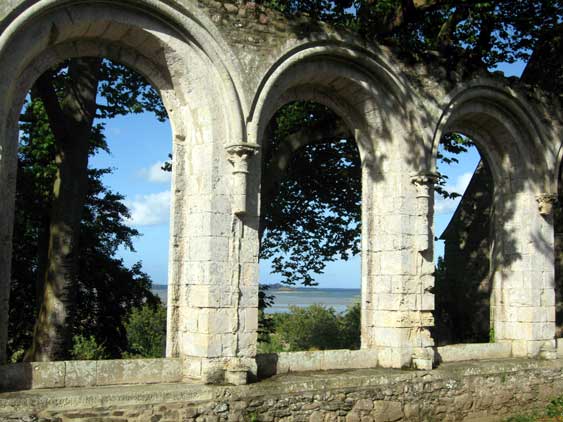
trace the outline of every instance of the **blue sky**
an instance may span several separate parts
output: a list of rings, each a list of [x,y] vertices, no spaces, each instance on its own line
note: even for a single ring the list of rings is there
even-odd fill
[[[104,181],[111,189],[125,195],[127,204],[131,211],[131,219],[129,223],[143,234],[134,240],[135,252],[120,250],[119,254],[129,266],[142,260],[144,271],[150,275],[156,284],[167,284],[170,184],[170,174],[161,171],[160,167],[167,158],[172,148],[171,141],[172,137],[169,123],[160,123],[151,113],[121,117],[106,121],[106,134],[111,153],[101,153],[91,159],[90,167],[110,167],[114,169],[113,174],[105,176]],[[318,276],[319,287],[332,288],[360,288],[360,257],[355,257],[348,261],[329,262],[323,274]],[[448,190],[463,193],[480,159],[477,149],[473,148],[461,156],[459,165],[442,166],[438,169],[448,176]],[[448,224],[459,200],[445,200],[437,197],[435,205],[435,235],[439,236]],[[270,267],[267,261],[260,264],[260,282],[279,282],[280,278],[270,274]],[[507,76],[519,76],[524,68],[522,63],[500,66]],[[443,242],[436,242],[436,256],[443,254]]]

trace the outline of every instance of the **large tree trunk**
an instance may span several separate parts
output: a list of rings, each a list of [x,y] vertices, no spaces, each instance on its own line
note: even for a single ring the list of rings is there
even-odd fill
[[[79,235],[81,218],[88,187],[88,160],[92,127],[96,110],[96,99],[101,63],[101,59],[74,59],[70,61],[63,96],[59,100],[53,86],[53,75],[48,73],[42,76],[36,83],[36,87],[44,103],[52,130],[56,140],[56,157],[57,171],[53,187],[53,198],[48,236],[48,253],[44,276],[43,297],[34,331],[33,343],[25,358],[29,361],[47,361],[67,359],[71,343],[71,330],[70,323],[76,298],[77,272],[77,259],[79,251]]]

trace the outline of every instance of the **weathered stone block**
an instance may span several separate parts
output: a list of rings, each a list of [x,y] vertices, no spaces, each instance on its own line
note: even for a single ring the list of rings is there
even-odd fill
[[[461,344],[438,347],[438,359],[444,362],[451,362],[484,359],[489,359],[510,358],[512,351],[512,345],[509,343],[484,343],[480,344]]]
[[[402,419],[404,415],[401,403],[397,401],[374,401],[372,414],[374,418],[378,421],[393,422]]]
[[[97,377],[97,365],[96,361],[69,361],[65,362],[66,368],[65,387],[87,387],[96,385]]]
[[[65,362],[31,362],[32,376],[31,388],[37,389],[46,388],[59,388],[65,386],[65,377],[66,367]]]

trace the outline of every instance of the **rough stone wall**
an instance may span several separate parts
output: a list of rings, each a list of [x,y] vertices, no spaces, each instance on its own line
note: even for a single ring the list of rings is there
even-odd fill
[[[540,362],[515,360],[501,362],[493,361],[476,364],[450,364],[432,372],[388,370],[368,370],[349,372],[320,373],[315,372],[279,377],[256,385],[235,387],[203,387],[183,384],[176,386],[123,387],[119,390],[56,391],[46,390],[30,394],[0,395],[0,421],[53,422],[73,421],[80,422],[103,420],[116,422],[141,421],[181,422],[246,422],[253,421],[278,422],[433,421],[499,421],[509,415],[544,407],[549,401],[563,392],[562,361]]]

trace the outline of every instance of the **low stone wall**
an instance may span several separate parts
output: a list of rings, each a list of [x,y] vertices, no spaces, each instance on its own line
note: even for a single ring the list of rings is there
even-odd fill
[[[550,399],[563,393],[563,359],[548,361],[521,359],[507,359],[466,363],[447,363],[432,371],[373,369],[321,372],[307,372],[277,376],[258,383],[242,386],[210,386],[180,383],[155,385],[38,390],[0,394],[0,421],[86,422],[103,421],[217,422],[258,421],[273,422],[308,421],[312,422],[397,421],[497,421],[512,413],[518,413],[544,406]]]
[[[266,378],[271,376],[293,372],[314,371],[320,371],[344,369],[361,369],[376,368],[378,365],[378,355],[376,350],[328,350],[324,351],[288,352],[258,355],[256,359],[258,368],[258,374],[259,378]]]
[[[436,356],[438,363],[445,362],[457,362],[486,359],[496,359],[511,358],[512,346],[510,343],[473,343],[471,344],[458,344],[445,346],[437,348],[437,356]]]
[[[72,361],[22,363],[0,366],[0,391],[9,391],[35,389],[102,386],[132,384],[169,383],[182,381],[182,363],[180,359],[135,359],[131,360]]]

